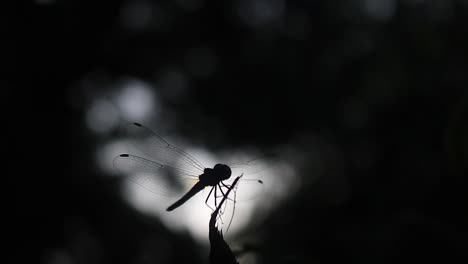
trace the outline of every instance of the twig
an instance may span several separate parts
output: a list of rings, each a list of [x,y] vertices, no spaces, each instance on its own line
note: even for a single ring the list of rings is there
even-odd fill
[[[239,175],[234,181],[226,193],[214,212],[212,213],[209,224],[209,238],[211,247],[210,254],[210,261],[212,264],[223,263],[238,263],[233,253],[228,244],[224,241],[222,232],[219,231],[215,225],[217,217],[222,206],[225,201],[228,197],[231,191],[236,185],[239,180],[243,175]]]

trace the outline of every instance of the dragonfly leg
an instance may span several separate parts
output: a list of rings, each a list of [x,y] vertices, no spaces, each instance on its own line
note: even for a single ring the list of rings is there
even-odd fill
[[[217,185],[216,185],[212,188],[214,188],[214,197],[215,207],[217,207]]]
[[[228,189],[230,188],[230,186],[225,184],[225,183],[221,181],[221,183],[220,181],[221,185],[219,183],[218,185],[220,189],[223,194],[223,198],[224,196],[224,192],[223,192],[221,187],[224,187]],[[228,197],[227,198],[228,200],[233,201],[233,199]],[[222,184],[224,186],[221,186]]]
[[[226,210],[227,204],[229,203],[225,202],[224,205],[224,209],[223,207],[221,215],[225,215],[224,214]],[[219,187],[221,192],[222,192],[224,198],[226,195],[222,190],[221,186]],[[227,197],[228,200],[232,200],[230,199]]]
[[[208,201],[212,193],[214,188],[216,188],[214,187],[216,186],[212,187],[208,195],[207,196],[206,201],[205,199],[205,203],[213,212],[214,210],[208,203]]]
[[[223,207],[219,212],[218,216],[217,217],[217,221],[218,219],[221,223],[221,225],[224,225],[225,224],[223,219],[223,215],[224,215],[227,204],[228,203],[224,203]],[[221,192],[224,195],[224,193],[219,185],[217,185],[219,188]],[[224,197],[225,196],[220,196],[220,197]],[[217,197],[214,198],[217,199]],[[216,188],[215,191],[216,193]]]
[[[219,184],[217,185],[219,189],[222,194],[222,196],[219,196],[223,198],[226,196],[226,195],[224,191],[223,192],[221,184],[217,183]],[[220,216],[224,214],[226,206],[227,206],[227,203],[224,203],[224,207],[220,212]]]
[[[235,212],[235,208],[236,192],[234,192],[234,197],[233,199],[228,197],[226,197],[229,200],[233,202],[232,214],[229,220],[228,227],[227,225],[226,233],[228,232],[232,223]],[[217,218],[221,223],[223,226],[225,223],[223,219],[224,214],[226,213],[227,203],[224,203],[222,210],[219,211],[219,215]],[[220,191],[223,195],[222,197],[225,197],[226,195],[226,193],[221,189],[224,187],[229,189],[230,187],[224,183],[222,182],[219,183],[215,186],[218,187]],[[215,188],[215,192],[216,194],[216,190]],[[215,198],[217,197],[215,194]],[[235,189],[237,187],[236,185]]]
[[[222,194],[223,195],[219,197],[224,197],[225,195],[224,190],[223,192],[221,184],[218,183],[218,185],[219,189]]]
[[[225,187],[229,189],[230,187],[231,186],[227,185],[222,181],[220,183]]]

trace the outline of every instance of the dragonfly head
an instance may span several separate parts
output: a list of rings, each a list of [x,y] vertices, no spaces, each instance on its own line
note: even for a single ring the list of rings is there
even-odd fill
[[[214,167],[214,169],[217,173],[219,175],[223,178],[223,180],[229,179],[232,173],[230,167],[224,164],[216,164]]]

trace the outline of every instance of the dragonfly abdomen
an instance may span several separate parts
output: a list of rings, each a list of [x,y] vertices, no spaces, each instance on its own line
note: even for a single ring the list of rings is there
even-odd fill
[[[199,181],[182,197],[177,201],[166,209],[167,211],[171,211],[175,209],[183,204],[189,199],[202,190],[206,187],[206,184],[201,181]]]

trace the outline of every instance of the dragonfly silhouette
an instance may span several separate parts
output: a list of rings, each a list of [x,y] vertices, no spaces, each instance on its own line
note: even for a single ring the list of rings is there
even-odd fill
[[[192,184],[182,184],[182,187],[187,186],[192,186],[181,198],[167,208],[167,211],[171,211],[179,207],[199,192],[203,190],[207,187],[211,187],[204,204],[211,208],[208,204],[209,197],[214,193],[214,202],[216,207],[218,197],[226,195],[222,188],[228,189],[230,185],[224,182],[229,179],[234,171],[237,175],[258,173],[264,169],[256,162],[263,159],[256,159],[246,162],[229,165],[223,164],[217,164],[212,168],[206,168],[197,160],[193,156],[170,144],[150,129],[138,123],[132,123],[127,126],[127,131],[133,139],[137,140],[132,144],[147,157],[130,154],[121,154],[114,158],[114,167],[120,172],[130,177],[130,179],[145,188],[154,193],[166,196],[173,196],[172,191],[174,186],[180,185],[180,182],[189,182]],[[262,189],[263,181],[259,179],[254,179],[242,178],[239,182],[239,186],[247,184],[251,186],[257,186],[253,189]]]

